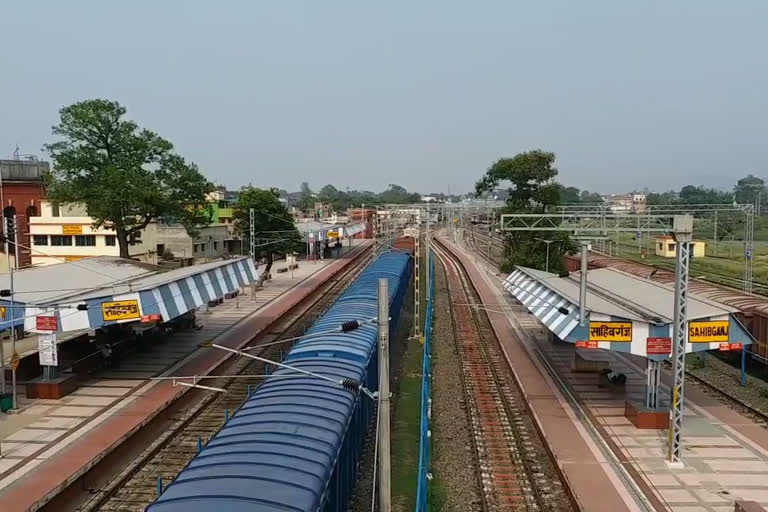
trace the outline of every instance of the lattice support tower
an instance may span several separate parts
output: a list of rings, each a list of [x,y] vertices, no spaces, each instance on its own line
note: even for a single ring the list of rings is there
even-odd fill
[[[252,208],[250,208],[249,213],[249,227],[250,243],[249,254],[251,259],[255,262],[255,210]]]
[[[415,261],[414,266],[414,338],[418,340],[421,334],[420,319],[420,269],[421,265],[420,246],[420,236],[421,236],[419,223],[417,221],[416,226],[416,232],[414,240],[414,257]]]
[[[563,231],[578,235],[582,240],[588,238],[599,239],[609,232],[635,232],[639,230],[658,233],[672,233],[677,243],[677,254],[673,324],[673,354],[672,361],[674,370],[671,403],[668,454],[668,463],[675,468],[682,465],[680,443],[682,426],[684,394],[685,348],[687,336],[687,316],[688,282],[691,243],[693,231],[693,216],[673,213],[653,215],[648,214],[640,216],[607,214],[593,210],[588,211],[565,211],[555,214],[505,214],[501,216],[500,225],[502,231]],[[586,279],[582,279],[580,294],[580,316],[584,318]],[[657,376],[651,376],[650,371],[653,367],[649,364],[648,380],[657,383],[654,390],[655,398],[658,404],[658,393]],[[648,395],[645,401],[652,399]]]
[[[681,437],[683,417],[685,362],[685,352],[687,333],[688,280],[690,259],[690,251],[692,235],[692,218],[688,217],[687,223],[675,221],[675,229],[676,247],[676,274],[674,298],[673,331],[673,352],[672,356],[673,374],[673,383],[670,402],[670,418],[668,452],[667,463],[674,467],[682,467],[681,450]]]

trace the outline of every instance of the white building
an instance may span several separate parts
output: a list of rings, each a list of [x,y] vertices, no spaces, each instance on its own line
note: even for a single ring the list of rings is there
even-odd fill
[[[87,215],[83,205],[57,205],[42,199],[40,216],[29,217],[33,265],[46,265],[68,261],[75,261],[82,258],[96,256],[120,256],[115,230],[105,227],[94,228],[94,219]],[[131,256],[136,257],[147,252],[140,242],[131,246]],[[156,262],[153,257],[148,262]]]
[[[30,217],[30,234],[33,265],[47,265],[96,256],[119,256],[119,248],[115,230],[105,226],[94,227],[94,219],[86,214],[84,205],[57,205],[42,199],[40,216]],[[139,237],[129,244],[129,256],[140,261],[156,264],[164,255],[172,253],[174,257],[189,259],[197,262],[216,259],[239,250],[239,246],[229,233],[226,225],[218,224],[202,227],[198,236],[191,238],[183,226],[152,223],[144,229]]]

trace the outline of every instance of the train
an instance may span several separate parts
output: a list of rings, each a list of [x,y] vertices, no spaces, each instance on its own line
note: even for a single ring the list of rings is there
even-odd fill
[[[280,510],[330,512],[344,512],[354,488],[363,446],[377,403],[359,388],[378,390],[377,326],[371,321],[377,317],[377,291],[379,278],[387,278],[390,310],[389,332],[392,341],[404,305],[412,268],[412,256],[405,251],[393,250],[383,253],[371,262],[283,359],[284,364],[331,378],[344,385],[297,373],[292,369],[280,368],[266,379],[145,511],[150,512],[199,512],[215,510],[233,512]],[[347,328],[355,320],[360,326],[352,331]]]
[[[759,356],[765,361],[768,357],[768,297],[748,293],[697,279],[690,279],[689,284],[689,289],[692,294],[730,306],[739,310],[738,317],[742,323],[750,332],[757,342],[750,347],[752,353]],[[674,272],[627,260],[613,257],[595,254],[590,254],[588,264],[590,269],[608,267],[617,269],[627,273],[673,286],[675,278]],[[578,271],[580,267],[580,257],[576,255],[565,256],[565,268],[569,271]]]

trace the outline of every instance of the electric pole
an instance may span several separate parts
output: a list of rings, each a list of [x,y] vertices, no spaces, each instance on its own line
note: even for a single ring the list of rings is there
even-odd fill
[[[389,359],[389,307],[388,282],[386,278],[379,278],[378,283],[378,326],[379,350],[378,354],[379,374],[379,414],[377,419],[379,427],[378,466],[379,512],[390,512],[391,508],[390,457],[390,422]]]

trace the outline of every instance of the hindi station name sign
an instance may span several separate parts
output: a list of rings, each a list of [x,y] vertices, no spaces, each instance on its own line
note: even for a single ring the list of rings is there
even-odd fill
[[[112,321],[136,319],[140,319],[141,317],[138,301],[136,300],[127,300],[121,301],[106,302],[102,303],[102,315],[104,321]]]
[[[589,322],[589,341],[632,342],[632,322],[597,322]]]

